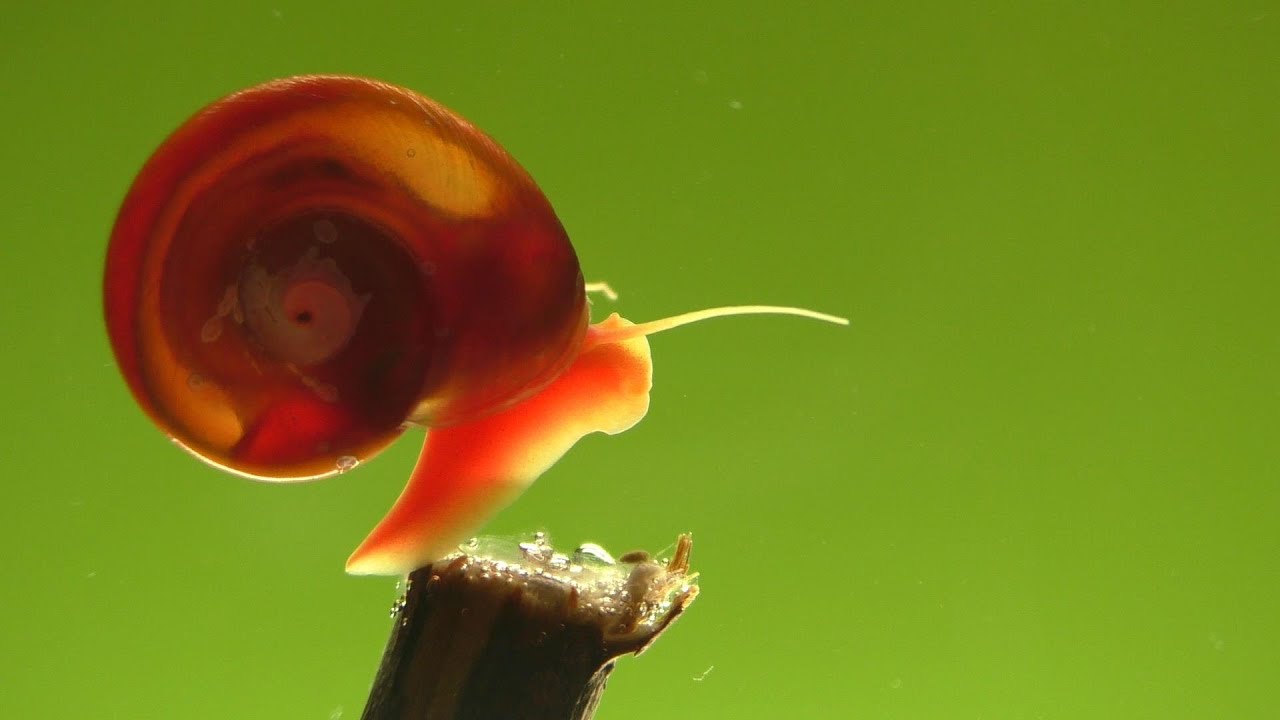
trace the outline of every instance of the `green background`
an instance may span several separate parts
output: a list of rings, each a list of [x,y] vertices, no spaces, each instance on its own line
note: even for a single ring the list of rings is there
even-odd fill
[[[342,478],[304,486],[266,486],[222,475],[175,450],[143,419],[116,373],[100,320],[100,266],[116,207],[138,167],[163,136],[199,106],[239,87],[303,71],[367,74],[412,87],[458,110],[503,143],[537,177],[575,241],[588,279],[608,279],[623,295],[615,308],[637,321],[710,305],[757,302],[803,305],[850,316],[850,329],[780,318],[723,320],[656,337],[653,409],[630,433],[587,438],[485,531],[508,535],[544,528],[562,543],[660,549],[691,529],[704,596],[648,655],[621,663],[599,716],[743,718],[1273,718],[1280,712],[1280,331],[1280,11],[1275,2],[946,4],[938,3],[497,4],[234,1],[211,3],[15,3],[0,34],[2,76],[0,282],[4,580],[0,587],[0,715],[13,718],[357,718],[388,631],[393,580],[345,577],[341,563],[397,493],[418,450],[412,438]]]

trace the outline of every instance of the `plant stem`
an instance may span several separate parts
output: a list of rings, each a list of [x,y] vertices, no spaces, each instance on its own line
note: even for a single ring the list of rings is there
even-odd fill
[[[395,623],[362,718],[368,720],[590,720],[618,656],[645,650],[697,596],[696,576],[689,573],[690,537],[681,535],[673,558],[664,565],[649,560],[647,554],[633,554],[616,563],[596,546],[584,546],[570,555],[555,553],[540,534],[533,543],[499,544],[487,541],[412,573],[395,613]]]

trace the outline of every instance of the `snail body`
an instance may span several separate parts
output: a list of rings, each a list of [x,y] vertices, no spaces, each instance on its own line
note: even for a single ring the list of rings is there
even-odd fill
[[[189,452],[218,467],[255,479],[278,481],[310,480],[343,472],[383,450],[410,425],[429,429],[422,454],[402,497],[347,563],[353,573],[401,574],[447,553],[589,432],[621,432],[646,414],[652,367],[646,335],[702,316],[634,325],[616,316],[590,326],[586,288],[575,251],[547,199],[514,159],[465,119],[413,91],[358,77],[310,76],[268,82],[218,100],[189,119],[158,148],[137,176],[121,207],[108,247],[104,286],[106,325],[118,365],[136,400],[153,422]],[[785,312],[839,321],[807,310],[767,308],[704,310],[702,315]]]

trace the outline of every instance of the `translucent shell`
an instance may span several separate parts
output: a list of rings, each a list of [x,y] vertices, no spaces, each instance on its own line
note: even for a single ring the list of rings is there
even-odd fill
[[[221,99],[187,121],[151,156],[127,195],[109,242],[104,290],[107,328],[119,365],[137,401],[163,430],[194,454],[220,467],[262,479],[305,479],[334,474],[381,450],[408,424],[450,426],[486,417],[535,394],[564,372],[582,347],[588,322],[583,280],[574,250],[546,198],[510,156],[465,120],[412,91],[369,80],[343,77],[302,77],[267,83]]]

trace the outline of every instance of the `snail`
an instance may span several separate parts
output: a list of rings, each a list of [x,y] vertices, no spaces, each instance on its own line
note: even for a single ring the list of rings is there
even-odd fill
[[[209,464],[249,478],[284,482],[316,479],[347,471],[387,447],[409,426],[428,429],[420,457],[399,499],[346,563],[353,574],[403,574],[443,556],[514,498],[587,433],[622,433],[643,418],[648,408],[652,368],[647,335],[691,322],[731,314],[784,313],[847,324],[847,320],[798,308],[747,305],[707,310],[637,325],[615,315],[591,325],[587,292],[609,288],[584,282],[576,253],[547,199],[527,173],[495,142],[458,115],[413,91],[361,77],[305,76],[267,82],[215,101],[185,122],[155,151],[134,180],[117,215],[105,260],[104,307],[107,331],[120,370],[140,408],[177,444]]]

